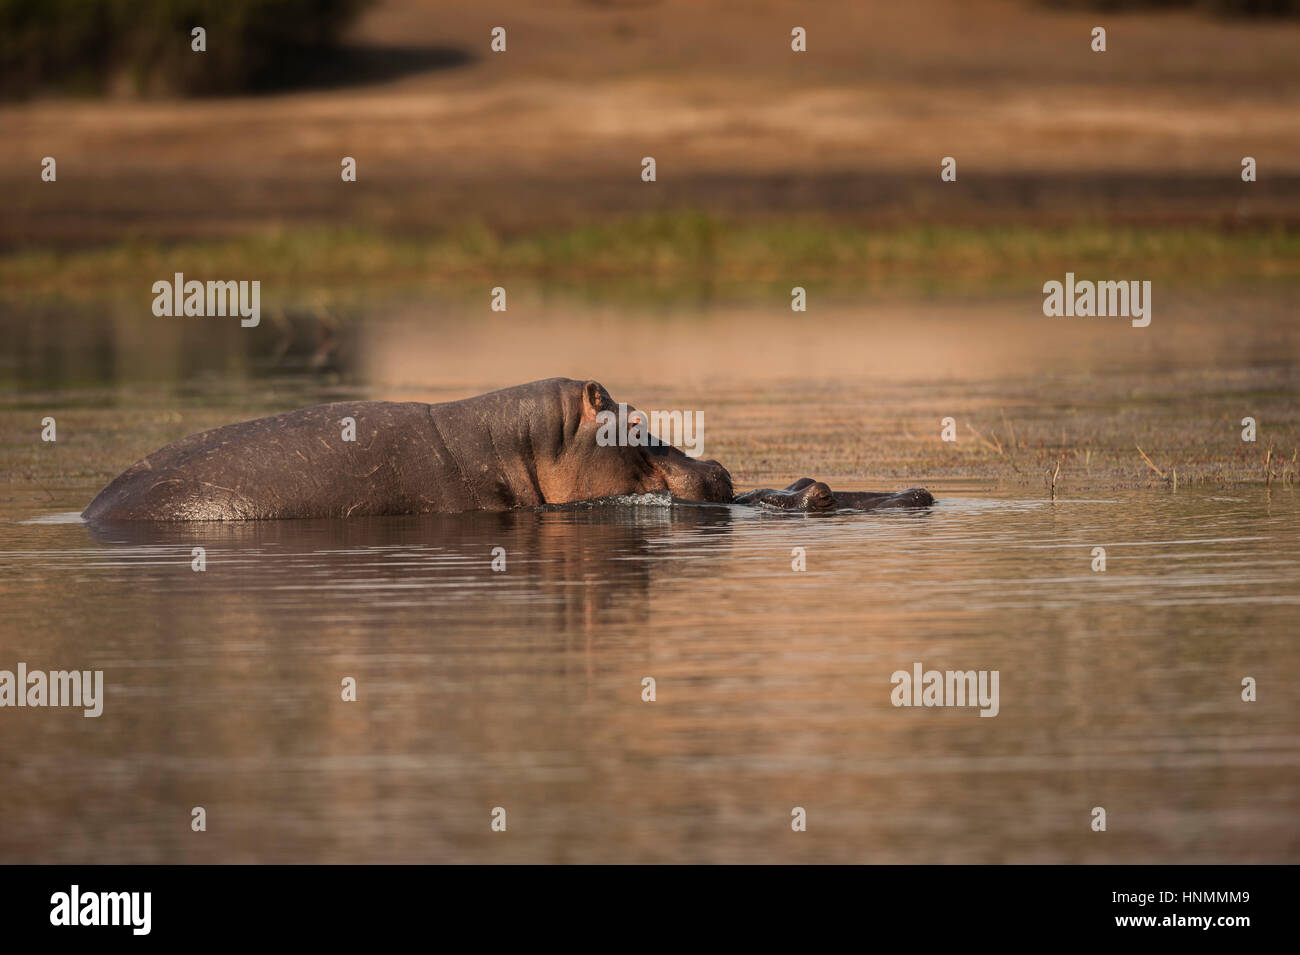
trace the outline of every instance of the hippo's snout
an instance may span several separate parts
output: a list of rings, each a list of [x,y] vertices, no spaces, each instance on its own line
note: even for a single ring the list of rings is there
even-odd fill
[[[923,488],[912,488],[898,494],[899,501],[898,506],[907,507],[929,507],[935,503],[935,499],[929,491]]]
[[[829,486],[822,482],[814,482],[803,491],[803,498],[806,508],[813,510],[827,510],[835,506],[834,494]]]
[[[730,503],[733,495],[732,479],[727,469],[714,459],[696,460],[680,453],[660,462],[668,488],[674,497],[683,500],[707,503]]]

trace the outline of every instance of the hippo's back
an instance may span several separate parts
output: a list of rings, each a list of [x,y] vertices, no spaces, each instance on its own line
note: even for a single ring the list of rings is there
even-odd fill
[[[230,425],[186,437],[146,456],[109,483],[82,513],[87,520],[206,521],[340,516],[436,510],[444,503],[435,498],[421,499],[421,488],[432,485],[424,471],[439,466],[427,404],[362,401],[327,404]],[[354,436],[345,432],[348,418],[355,422]]]

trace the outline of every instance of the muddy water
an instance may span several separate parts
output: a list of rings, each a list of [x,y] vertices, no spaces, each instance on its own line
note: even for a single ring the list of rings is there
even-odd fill
[[[1038,298],[845,303],[796,321],[753,306],[643,310],[547,301],[512,292],[510,320],[425,306],[364,309],[353,324],[269,316],[255,335],[206,323],[160,325],[91,308],[0,309],[7,346],[0,374],[0,670],[102,669],[106,696],[98,719],[68,709],[0,708],[0,862],[682,861],[1293,862],[1300,858],[1300,507],[1287,466],[1300,433],[1296,401],[1300,346],[1291,291],[1163,298],[1150,329],[1043,320]],[[553,374],[594,375],[640,407],[704,411],[706,449],[749,487],[814,474],[845,490],[929,485],[941,502],[920,513],[810,515],[640,504],[489,515],[92,530],[75,517],[109,476],[157,446],[206,427],[351,396],[438,401]],[[894,707],[892,674],[921,669],[998,672],[997,716],[969,707]],[[1283,460],[1270,491],[1258,481],[1266,445]],[[941,416],[967,424],[953,445],[936,440]],[[1244,446],[1237,423],[1248,413],[1260,421],[1260,442]],[[1155,480],[1134,444],[1183,481]],[[58,417],[58,443],[38,441],[43,416]],[[1042,475],[1062,463],[1055,502]],[[806,810],[807,831],[791,831],[794,807]],[[193,808],[206,810],[207,831],[191,830]],[[1106,809],[1106,832],[1092,831],[1094,807]],[[341,700],[344,678],[356,680],[356,702]],[[505,809],[506,831],[491,831],[494,808]],[[1257,701],[1241,700],[1245,679],[1257,681]]]
[[[0,713],[0,860],[8,862],[673,861],[1009,862],[1294,861],[1300,851],[1300,656],[1295,627],[1300,601],[1300,510],[1291,491],[1116,491],[1048,501],[1027,491],[953,486],[929,512],[830,516],[757,513],[746,509],[635,505],[487,515],[92,530],[71,515],[0,507],[0,587],[5,604],[2,669],[102,669],[106,696],[98,719],[67,709],[8,709]],[[920,662],[925,668],[999,671],[998,714],[988,719],[971,707],[894,707],[890,675]],[[1258,702],[1241,701],[1244,678],[1258,680]],[[191,832],[191,810],[206,809],[207,832]],[[793,807],[807,810],[807,832],[791,831]],[[1107,832],[1089,828],[1096,806],[1107,809]],[[357,702],[341,701],[343,678],[355,678]],[[491,831],[493,808],[505,808],[507,831]],[[192,570],[193,547],[206,548],[206,571]],[[1093,571],[1095,546],[1106,547],[1106,571]],[[505,571],[492,570],[493,549],[505,548]],[[655,679],[655,702],[642,700],[644,678]],[[800,547],[807,569],[791,568]]]

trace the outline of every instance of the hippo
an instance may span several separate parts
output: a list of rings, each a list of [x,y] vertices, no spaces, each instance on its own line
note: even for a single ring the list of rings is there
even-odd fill
[[[730,474],[716,461],[696,461],[671,445],[655,441],[646,446],[604,446],[596,441],[598,413],[619,407],[599,382],[552,378],[457,401],[438,403],[359,401],[327,404],[217,428],[167,445],[128,468],[98,494],[83,514],[84,519],[197,521],[335,517],[498,510],[659,491],[687,500],[728,503],[733,496]],[[344,440],[345,418],[355,422],[355,440]]]
[[[732,499],[734,504],[764,506],[784,510],[819,512],[846,510],[860,511],[906,507],[927,507],[934,503],[934,497],[925,488],[911,488],[901,492],[877,492],[833,491],[826,483],[805,477],[780,490],[759,489],[741,494]]]
[[[330,403],[217,428],[173,442],[140,460],[110,482],[82,513],[86,521],[233,521],[495,511],[661,492],[679,500],[709,504],[768,504],[786,509],[821,510],[853,505],[854,492],[830,492],[826,485],[807,479],[782,491],[762,490],[735,497],[729,472],[715,460],[698,460],[657,439],[620,446],[597,441],[598,415],[620,407],[597,381],[551,378],[448,403],[362,401]]]

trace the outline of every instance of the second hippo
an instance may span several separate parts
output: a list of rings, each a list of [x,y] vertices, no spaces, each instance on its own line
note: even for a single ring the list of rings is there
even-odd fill
[[[889,508],[927,507],[934,503],[934,497],[925,488],[911,488],[901,492],[834,491],[825,483],[805,477],[782,489],[758,489],[735,496],[733,503],[747,505],[762,506],[783,510],[818,512],[845,510],[862,511]]]

